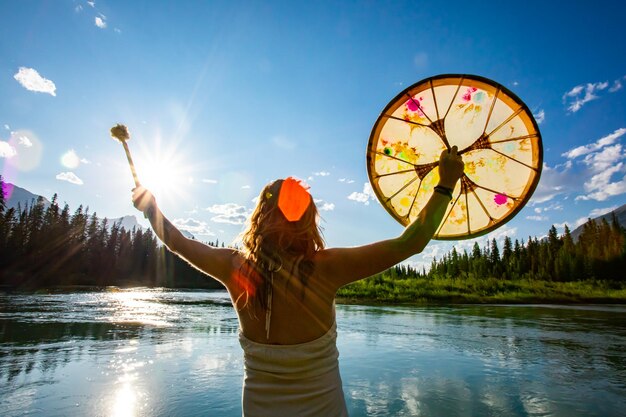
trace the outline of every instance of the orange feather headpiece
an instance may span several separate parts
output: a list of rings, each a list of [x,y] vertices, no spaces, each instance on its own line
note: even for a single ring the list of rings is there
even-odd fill
[[[293,222],[298,221],[303,216],[312,200],[311,196],[305,187],[302,185],[300,180],[297,180],[292,177],[289,177],[282,181],[278,199],[278,207],[288,221]]]

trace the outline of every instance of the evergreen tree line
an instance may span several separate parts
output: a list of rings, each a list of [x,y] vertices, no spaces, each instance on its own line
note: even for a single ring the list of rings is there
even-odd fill
[[[379,302],[404,303],[485,303],[502,302],[506,303],[585,302],[624,302],[624,290],[626,286],[626,234],[614,215],[610,223],[605,220],[586,222],[578,241],[573,240],[568,227],[560,237],[553,225],[545,239],[529,238],[526,243],[506,237],[501,251],[495,239],[490,240],[484,249],[475,242],[470,253],[465,250],[461,253],[455,248],[443,257],[433,261],[428,272],[423,267],[421,271],[406,265],[399,265],[361,281],[355,282],[340,289],[337,295],[344,300],[370,300]]]
[[[4,194],[0,191],[0,285],[15,288],[39,288],[60,285],[119,286],[159,286],[177,288],[221,288],[221,284],[192,267],[160,245],[152,231],[139,228],[126,230],[118,224],[109,225],[109,219],[100,219],[81,206],[72,214],[67,204],[60,208],[55,194],[50,205],[46,207],[42,196],[29,207],[7,208]],[[367,279],[371,285],[391,279],[428,278],[432,279],[463,278],[471,279],[494,278],[505,280],[523,279],[560,282],[592,280],[626,283],[626,232],[614,215],[610,223],[604,219],[598,222],[590,220],[585,224],[578,240],[574,241],[567,225],[563,234],[559,236],[555,227],[551,227],[545,240],[529,237],[527,242],[504,238],[502,251],[494,238],[483,249],[475,242],[470,253],[465,250],[461,253],[455,249],[440,259],[434,259],[429,271],[415,269],[405,265],[399,265]],[[218,246],[219,242],[208,242],[209,245]],[[0,186],[4,186],[0,175]]]
[[[540,239],[529,237],[527,242],[512,241],[510,237],[505,237],[501,251],[496,241],[492,239],[487,246],[481,249],[478,243],[474,243],[471,254],[464,250],[461,254],[455,248],[441,259],[433,261],[430,271],[425,275],[431,278],[470,277],[490,277],[513,280],[520,279],[566,282],[570,281],[595,280],[626,282],[626,231],[619,223],[614,214],[610,223],[604,218],[597,222],[590,219],[584,225],[578,240],[574,241],[569,229],[566,225],[563,234],[559,236],[555,227],[551,226],[546,239]]]
[[[60,209],[56,193],[47,209],[42,196],[26,207],[7,208],[4,192],[4,184],[0,175],[0,248],[0,286],[28,289],[49,287],[59,285],[114,286],[159,286],[179,288],[221,288],[221,284],[192,267],[160,245],[152,231],[139,228],[127,230],[116,223],[110,225],[108,219],[99,219],[95,213],[90,214],[89,209],[81,206],[72,213],[67,203]]]
[[[599,221],[589,219],[584,225],[578,240],[574,241],[569,228],[565,225],[563,234],[559,236],[554,224],[550,229],[546,239],[529,237],[527,242],[511,239],[508,235],[504,238],[502,251],[494,238],[482,249],[476,241],[470,253],[465,250],[461,253],[454,248],[440,259],[434,259],[428,272],[424,267],[420,270],[407,265],[398,265],[368,279],[370,284],[381,284],[396,279],[424,278],[429,279],[468,279],[497,278],[503,280],[516,280],[520,279],[561,282],[596,280],[626,283],[626,231],[613,214],[610,222],[603,218]]]

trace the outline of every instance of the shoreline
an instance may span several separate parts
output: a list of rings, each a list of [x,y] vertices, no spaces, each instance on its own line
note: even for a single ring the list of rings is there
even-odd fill
[[[626,305],[626,288],[609,289],[595,283],[593,291],[589,291],[590,282],[572,283],[561,283],[567,285],[567,293],[561,287],[559,291],[540,291],[542,294],[521,293],[514,291],[490,294],[462,293],[459,288],[447,288],[446,292],[437,291],[433,288],[422,288],[420,296],[411,297],[412,290],[405,293],[382,291],[380,295],[372,297],[372,291],[364,291],[360,294],[349,287],[341,288],[334,302],[343,305],[403,306],[484,305],[545,305],[549,304],[570,305],[587,305],[591,304],[610,305]],[[115,286],[67,285],[36,288],[15,288],[7,286],[0,286],[0,294],[4,295],[19,294],[49,294],[73,292],[112,292],[127,291],[135,289],[190,292],[222,292],[227,293],[225,289],[184,288],[166,287],[130,286],[119,287]],[[555,284],[551,282],[540,282],[544,284]]]
[[[494,306],[501,305],[517,305],[521,306],[528,305],[569,305],[573,306],[592,305],[626,305],[626,298],[594,298],[574,300],[569,299],[549,298],[526,299],[524,300],[506,298],[480,301],[457,298],[443,299],[436,300],[432,299],[425,299],[409,301],[393,301],[389,300],[365,298],[361,299],[357,298],[352,298],[336,297],[336,303],[343,305],[389,306],[426,307],[431,306],[436,307],[456,305]]]

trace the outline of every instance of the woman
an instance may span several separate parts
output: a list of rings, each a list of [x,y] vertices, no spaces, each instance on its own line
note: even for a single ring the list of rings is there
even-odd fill
[[[238,315],[240,326],[240,343],[244,351],[243,416],[348,416],[339,375],[334,301],[336,292],[340,287],[383,271],[422,251],[440,225],[455,186],[463,172],[464,164],[455,147],[449,150],[442,152],[439,162],[439,185],[417,218],[399,237],[359,247],[326,249],[319,230],[317,210],[308,192],[294,179],[278,180],[265,187],[243,235],[243,250],[211,247],[194,240],[187,239],[161,213],[152,194],[141,186],[133,190],[133,204],[147,215],[156,234],[169,249],[203,272],[219,280],[227,289]]]

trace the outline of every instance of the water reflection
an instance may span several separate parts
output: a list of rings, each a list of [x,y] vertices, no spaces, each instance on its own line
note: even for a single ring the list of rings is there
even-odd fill
[[[179,313],[179,309],[174,306],[163,304],[159,302],[157,293],[144,291],[140,292],[134,291],[120,291],[111,293],[106,295],[107,300],[110,305],[109,309],[111,314],[105,318],[111,322],[120,323],[138,323],[155,326],[173,326],[172,322],[177,320]]]
[[[349,306],[341,311],[340,320],[349,331],[339,336],[343,363],[344,385],[350,392],[351,410],[359,415],[457,415],[496,416],[500,415],[527,416],[618,416],[626,405],[626,354],[619,349],[626,341],[626,308],[606,306],[595,307],[519,306],[468,306],[444,308],[409,308]]]
[[[139,342],[136,340],[130,340],[128,346],[118,348],[115,352],[116,356],[110,360],[110,372],[114,375],[119,375],[113,384],[114,394],[112,395],[113,401],[109,408],[111,411],[110,415],[116,417],[131,417],[139,414],[149,406],[149,397],[147,393],[141,390],[140,380],[141,376],[140,370],[149,362],[138,360],[131,354],[137,352]]]
[[[28,414],[49,416],[90,415],[124,416],[155,415],[172,415],[165,401],[176,404],[194,392],[178,382],[191,373],[202,374],[207,378],[226,372],[241,372],[241,361],[233,356],[211,355],[206,350],[224,351],[224,341],[235,340],[238,330],[236,316],[222,293],[179,293],[143,290],[85,293],[0,296],[0,415],[7,416]],[[240,383],[241,374],[232,384]],[[238,353],[232,345],[228,351]],[[230,408],[237,409],[237,401]]]
[[[119,387],[115,394],[114,402],[111,411],[111,415],[114,417],[130,417],[135,416],[137,410],[135,410],[137,398],[132,386],[130,383],[125,383],[120,387]]]
[[[338,306],[340,364],[350,416],[502,416],[618,416],[626,406],[626,308],[606,306],[569,307],[549,306],[465,306],[433,308]],[[242,367],[236,316],[225,293],[185,292],[141,289],[137,290],[62,294],[0,295],[0,415],[82,416],[86,415],[131,416],[207,415],[240,416]]]

